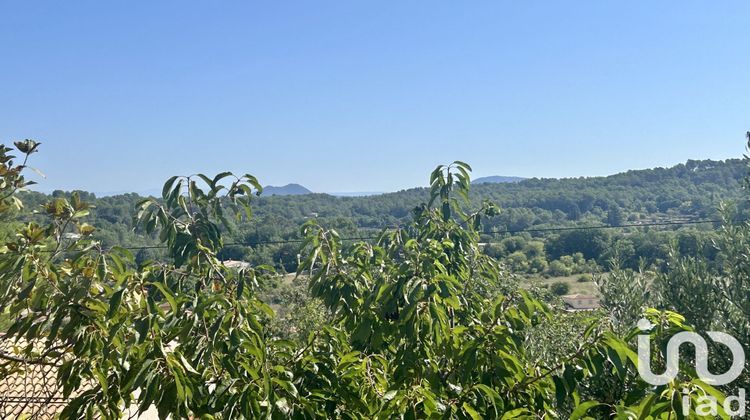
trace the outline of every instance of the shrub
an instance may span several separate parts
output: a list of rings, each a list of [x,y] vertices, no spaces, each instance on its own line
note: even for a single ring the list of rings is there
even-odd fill
[[[559,296],[566,295],[569,291],[570,287],[569,287],[568,283],[562,282],[563,281],[559,281],[551,284],[550,289],[552,293]]]
[[[571,269],[558,259],[549,263],[549,267],[548,272],[553,276],[567,276],[571,274]]]
[[[579,283],[583,283],[590,282],[592,281],[592,276],[589,274],[582,274],[575,280]]]
[[[548,264],[544,257],[534,257],[529,263],[529,270],[533,273],[541,273],[547,270]]]
[[[510,254],[507,258],[507,263],[511,269],[515,272],[526,272],[528,264],[527,258],[525,254],[519,251]]]

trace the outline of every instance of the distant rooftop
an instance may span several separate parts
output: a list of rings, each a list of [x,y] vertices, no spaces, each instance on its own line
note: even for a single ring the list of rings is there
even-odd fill
[[[575,294],[573,295],[566,295],[562,297],[567,309],[571,311],[581,311],[598,309],[600,306],[600,298],[593,295],[589,295]]]

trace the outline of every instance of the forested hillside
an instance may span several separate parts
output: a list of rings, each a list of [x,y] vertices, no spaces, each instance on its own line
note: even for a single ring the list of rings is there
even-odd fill
[[[471,186],[471,208],[478,208],[485,200],[500,206],[499,214],[483,221],[482,240],[489,254],[505,259],[506,264],[516,272],[556,276],[587,272],[608,266],[615,253],[625,266],[637,268],[641,259],[649,265],[662,265],[675,241],[678,249],[690,255],[706,247],[713,225],[706,224],[674,225],[603,230],[555,231],[562,227],[610,225],[614,226],[717,219],[719,202],[737,199],[746,168],[740,159],[731,159],[726,161],[694,160],[673,167],[630,171],[606,177],[559,179],[529,179],[515,183],[490,183]],[[296,270],[299,229],[302,224],[313,219],[323,226],[335,229],[344,237],[371,237],[385,229],[403,225],[411,219],[413,209],[429,199],[428,188],[414,188],[387,194],[359,197],[337,197],[325,194],[312,194],[285,196],[261,196],[254,201],[252,221],[234,224],[225,248],[219,253],[221,258],[273,264],[289,271]],[[132,229],[135,205],[143,198],[135,194],[129,194],[98,198],[89,193],[80,192],[81,199],[93,203],[91,213],[92,223],[98,227],[95,236],[107,246],[135,247],[155,244],[156,240]],[[22,195],[26,203],[25,213],[17,221],[35,217],[28,212],[37,208],[50,197],[31,192]],[[135,252],[141,260],[158,254],[158,250],[142,249]],[[67,192],[55,191],[53,197],[70,196]]]

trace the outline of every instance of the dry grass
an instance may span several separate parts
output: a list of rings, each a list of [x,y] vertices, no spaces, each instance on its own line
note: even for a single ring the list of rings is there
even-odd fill
[[[529,277],[521,284],[530,284],[531,282],[535,282],[539,284],[549,286],[557,282],[563,282],[569,284],[569,294],[581,294],[599,296],[599,291],[596,285],[593,281],[582,282],[578,282],[578,279],[583,275],[579,274],[575,275],[545,278],[541,277]]]

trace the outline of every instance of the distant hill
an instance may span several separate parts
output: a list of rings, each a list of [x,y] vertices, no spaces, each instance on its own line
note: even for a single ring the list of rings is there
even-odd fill
[[[527,178],[508,176],[488,176],[486,177],[481,177],[476,179],[472,181],[472,184],[478,184],[499,183],[514,183],[522,181]]]
[[[275,195],[280,196],[299,195],[310,194],[313,192],[301,185],[292,183],[282,186],[264,186],[262,196],[271,196]]]
[[[332,192],[327,194],[338,197],[361,197],[378,195],[387,194],[383,191],[366,191],[362,192]]]
[[[629,171],[609,176],[554,179],[531,178],[520,182],[486,182],[472,186],[469,207],[477,210],[485,200],[498,204],[502,210],[497,216],[481,219],[484,234],[527,229],[609,224],[610,208],[619,208],[628,224],[641,224],[655,221],[697,219],[713,220],[721,218],[717,209],[720,202],[736,200],[741,215],[748,211],[742,187],[747,171],[747,164],[739,158],[724,161],[692,160],[671,167]],[[376,235],[383,227],[404,226],[412,219],[414,208],[429,200],[429,188],[415,188],[377,195],[338,197],[322,193],[317,194],[299,185],[292,184],[281,187],[268,186],[260,198],[253,201],[253,225],[238,222],[236,233],[229,237],[235,242],[262,240],[273,241],[298,237],[299,227],[314,217],[323,227],[336,229],[344,236]],[[132,222],[136,206],[142,198],[134,193],[96,198],[90,193],[80,192],[81,199],[95,205],[86,221],[97,228],[94,236],[106,247],[156,245],[155,239],[134,230]],[[31,212],[50,199],[50,195],[30,191],[19,195],[25,205],[19,216],[18,222],[43,221],[43,214]],[[684,229],[711,231],[713,224],[694,224]],[[70,193],[55,191],[52,196],[66,196]],[[277,257],[267,254],[268,261],[277,262]],[[617,230],[612,230],[608,235],[615,235]],[[142,257],[152,257],[144,251]],[[665,231],[677,228],[665,227]]]

